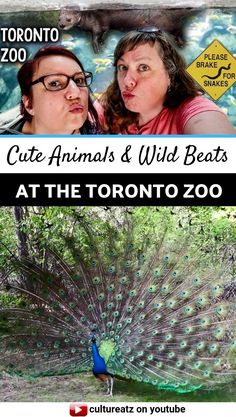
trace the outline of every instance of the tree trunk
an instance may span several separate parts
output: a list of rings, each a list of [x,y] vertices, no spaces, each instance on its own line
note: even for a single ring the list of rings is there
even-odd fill
[[[22,223],[25,217],[25,211],[23,207],[15,206],[14,208],[14,212],[16,227],[16,233],[18,244],[17,242],[18,250],[18,254],[19,258],[24,258],[29,257],[28,246],[28,239],[26,234],[22,231],[21,226],[22,228]]]

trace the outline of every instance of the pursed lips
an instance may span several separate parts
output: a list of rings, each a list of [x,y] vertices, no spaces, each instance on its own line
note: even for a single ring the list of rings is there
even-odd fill
[[[124,100],[130,99],[136,96],[130,92],[126,90],[122,92],[122,96]]]
[[[78,104],[73,104],[69,106],[69,112],[76,113],[82,113],[84,110],[84,106],[81,104],[80,104],[76,103]]]

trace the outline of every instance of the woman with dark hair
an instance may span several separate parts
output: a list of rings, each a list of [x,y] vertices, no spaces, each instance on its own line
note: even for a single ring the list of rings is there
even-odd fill
[[[60,46],[49,46],[40,49],[33,58],[33,59],[23,64],[18,73],[18,80],[21,90],[22,97],[21,104],[21,118],[4,130],[2,129],[2,133],[45,134],[82,134],[99,133],[97,113],[93,105],[89,92],[89,87],[92,81],[92,73],[85,71],[79,59],[70,51]]]
[[[203,96],[202,92],[196,85],[185,69],[185,63],[172,42],[165,33],[154,27],[137,29],[128,33],[121,38],[116,47],[114,54],[115,75],[112,83],[96,105],[102,127],[105,133],[142,134],[231,134],[235,131],[226,116],[218,106]]]

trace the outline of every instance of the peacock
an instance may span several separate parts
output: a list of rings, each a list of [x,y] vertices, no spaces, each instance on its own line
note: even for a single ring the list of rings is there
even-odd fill
[[[71,236],[65,238],[67,251],[61,254],[49,247],[40,249],[40,257],[24,258],[12,257],[11,263],[2,280],[2,288],[10,294],[14,294],[21,300],[19,305],[0,308],[0,371],[10,374],[35,376],[69,374],[79,372],[92,371],[97,378],[107,383],[107,394],[112,396],[114,378],[151,384],[159,389],[173,390],[181,393],[193,391],[202,388],[211,389],[234,380],[236,373],[236,309],[235,286],[229,282],[227,268],[220,262],[211,263],[205,251],[194,243],[192,234],[178,226],[173,234],[168,235],[168,225],[160,228],[162,232],[135,235],[135,226],[131,214],[126,214],[124,221],[119,223],[124,237],[120,240],[120,232],[110,225],[106,239],[96,239],[96,232],[82,218],[83,236],[87,238],[85,248]]]

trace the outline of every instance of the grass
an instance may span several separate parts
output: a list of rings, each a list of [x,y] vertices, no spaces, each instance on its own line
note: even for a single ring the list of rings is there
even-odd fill
[[[157,402],[201,402],[205,401],[210,402],[236,402],[236,383],[224,386],[214,391],[198,391],[184,394],[180,394],[169,391],[161,391],[150,385],[134,382],[115,381],[114,388],[114,395],[112,399],[105,396],[106,386],[102,383],[95,379],[93,375],[89,374],[43,377],[31,379],[4,376],[0,380],[0,402],[35,402],[75,402],[73,401],[100,402],[110,401],[117,402],[148,402],[152,401]]]

